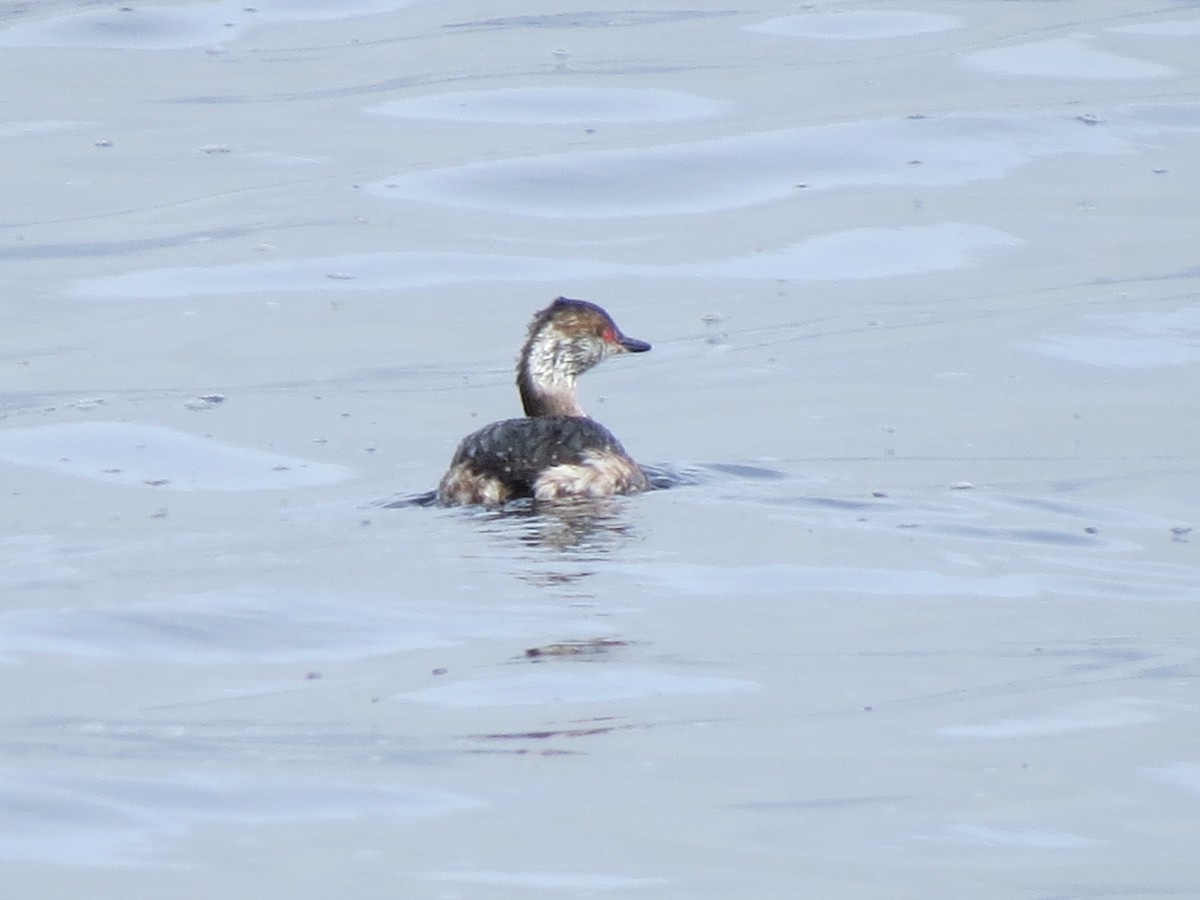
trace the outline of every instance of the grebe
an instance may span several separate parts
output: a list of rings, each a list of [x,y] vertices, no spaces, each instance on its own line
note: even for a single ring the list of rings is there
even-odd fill
[[[641,491],[649,487],[647,476],[608,430],[587,416],[576,399],[576,377],[609,356],[620,353],[649,351],[651,344],[625,336],[605,310],[590,302],[560,297],[534,316],[516,366],[516,381],[527,418],[503,420],[488,425],[463,439],[437,489],[437,500],[444,505],[499,505],[520,496],[543,500],[577,497],[595,498]]]

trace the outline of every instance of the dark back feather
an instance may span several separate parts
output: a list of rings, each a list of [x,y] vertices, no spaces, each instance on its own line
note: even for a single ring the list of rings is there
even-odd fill
[[[490,424],[466,437],[459,446],[451,463],[451,467],[465,463],[475,472],[496,477],[515,489],[516,494],[531,492],[534,481],[546,468],[557,465],[579,463],[588,451],[609,452],[627,456],[621,444],[605,427],[587,417],[567,416],[542,417],[504,420]]]

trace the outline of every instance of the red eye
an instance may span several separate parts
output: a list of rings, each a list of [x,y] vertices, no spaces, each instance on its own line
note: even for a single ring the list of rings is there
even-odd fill
[[[607,342],[614,343],[616,339],[615,330],[611,327],[606,327],[602,333],[602,338]]]

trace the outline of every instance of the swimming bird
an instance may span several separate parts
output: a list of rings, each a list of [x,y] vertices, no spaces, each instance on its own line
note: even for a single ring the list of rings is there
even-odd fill
[[[437,500],[444,505],[499,505],[516,498],[531,497],[539,501],[580,497],[595,498],[639,492],[650,486],[646,474],[610,432],[583,412],[576,395],[576,378],[611,355],[650,351],[651,344],[624,335],[604,308],[586,301],[560,297],[534,316],[516,366],[516,380],[526,417],[494,422],[465,437],[460,443],[437,490]]]

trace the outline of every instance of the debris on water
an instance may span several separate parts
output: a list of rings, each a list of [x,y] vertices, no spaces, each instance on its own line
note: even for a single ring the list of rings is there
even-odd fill
[[[626,730],[641,726],[624,723],[612,717],[601,717],[596,719],[584,720],[571,723],[574,727],[568,727],[518,732],[504,732],[469,735],[476,740],[541,740],[562,737],[585,737],[609,733],[618,730]]]
[[[968,490],[976,488],[973,483],[966,481],[960,481],[949,484],[949,488],[952,490]]]
[[[615,639],[589,639],[557,643],[526,649],[524,654],[526,658],[565,657],[584,655],[595,655],[605,653],[615,647],[621,647],[628,646],[628,642]]]
[[[1193,529],[1189,526],[1175,526],[1170,529],[1173,542],[1188,542],[1187,536]]]
[[[201,411],[210,409],[215,406],[223,403],[225,399],[224,395],[214,393],[197,397],[184,403],[185,408],[195,411]]]

